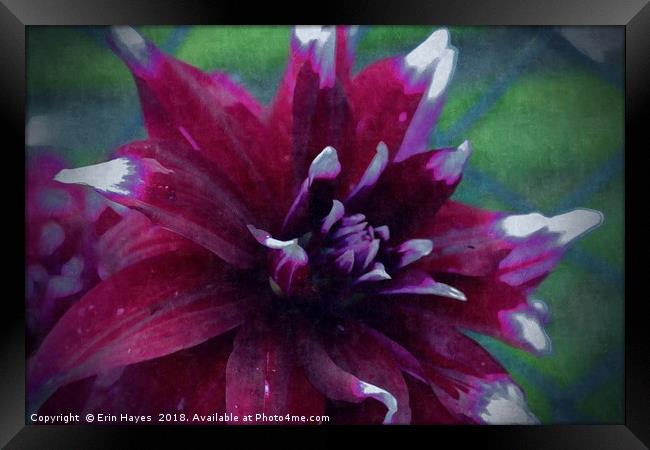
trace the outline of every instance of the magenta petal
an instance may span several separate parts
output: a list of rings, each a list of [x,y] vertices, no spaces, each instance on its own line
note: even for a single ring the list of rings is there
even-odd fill
[[[348,196],[345,204],[357,202],[364,199],[373,188],[386,168],[388,163],[389,155],[388,149],[384,143],[382,141],[377,145],[376,154],[371,161],[366,170]]]
[[[426,378],[420,363],[414,355],[401,345],[376,329],[361,325],[365,330],[365,332],[375,340],[377,344],[388,352],[399,366],[402,371],[421,381],[426,381]]]
[[[382,388],[358,378],[335,363],[323,346],[313,337],[302,335],[299,340],[300,355],[307,377],[314,387],[330,399],[358,403],[369,398],[377,400],[386,406],[387,410],[383,423],[394,423],[394,417],[398,409],[397,399],[393,394]]]
[[[448,45],[448,31],[439,29],[417,48],[405,56],[382,60],[367,67],[354,78],[350,88],[350,97],[357,120],[356,134],[357,146],[353,163],[350,168],[345,167],[347,184],[353,187],[372,159],[374,150],[378,143],[383,141],[389,149],[391,161],[400,162],[427,149],[428,139],[442,107],[447,84],[451,76],[456,54]]]
[[[279,149],[277,157],[286,165],[287,161],[292,166],[294,179],[301,180],[307,176],[307,168],[310,161],[325,147],[332,146],[338,150],[344,168],[354,146],[354,123],[351,110],[342,86],[342,81],[337,76],[337,60],[347,60],[346,56],[337,57],[337,52],[344,50],[345,45],[337,46],[338,32],[332,27],[305,26],[294,28],[291,40],[291,52],[286,72],[272,108],[269,121],[274,127],[276,135],[273,139]]]
[[[602,213],[590,210],[580,209],[550,218],[545,217],[540,214],[512,215],[490,212],[453,202],[447,202],[434,217],[423,223],[417,232],[418,236],[434,238],[435,245],[433,251],[425,260],[427,270],[434,272],[447,272],[473,276],[497,275],[500,281],[529,290],[539,284],[557,263],[570,243],[583,234],[596,227],[602,222]]]
[[[130,266],[97,286],[69,309],[47,337],[30,363],[28,373],[29,392],[34,402],[39,403],[60,386],[112,368],[159,357],[200,343],[240,324],[254,295],[245,291],[228,279],[225,267],[209,254],[175,252],[155,257]]]
[[[122,57],[132,71],[138,88],[148,135],[154,139],[162,139],[191,146],[196,151],[223,168],[223,176],[245,187],[252,199],[267,200],[269,191],[274,188],[265,175],[267,156],[264,151],[267,131],[261,117],[262,108],[252,97],[223,74],[211,75],[165,54],[129,27],[112,27],[109,40],[118,55]]]
[[[301,187],[283,222],[283,234],[293,236],[305,233],[310,225],[310,217],[314,216],[319,217],[323,213],[322,209],[331,199],[331,182],[337,177],[341,170],[341,166],[339,162],[336,149],[332,147],[326,147],[314,159],[309,167],[308,174]]]
[[[144,215],[134,210],[130,210],[124,216],[121,221],[102,235],[95,246],[99,256],[98,271],[100,278],[104,279],[130,265],[145,259],[183,248],[188,249],[192,248],[195,244],[179,235],[154,224]]]
[[[187,414],[191,420],[193,414],[206,415],[225,410],[225,376],[226,362],[232,349],[232,337],[225,335],[188,349],[179,351],[166,356],[115,369],[77,383],[73,383],[58,390],[39,411],[40,414],[95,413],[120,415],[127,411],[132,415],[149,415],[153,418],[162,411],[172,414]],[[64,405],[65,398],[61,399],[61,394],[71,395],[70,391],[80,384],[87,384],[88,380],[92,381],[92,389],[85,399],[82,406],[74,408]]]
[[[175,146],[169,143],[152,141],[130,143],[120,149],[121,157],[108,162],[86,167],[61,171],[55,179],[60,182],[90,185],[109,199],[141,211],[155,223],[171,230],[205,247],[232,264],[245,267],[255,263],[255,247],[246,230],[245,224],[252,222],[253,218],[237,189],[219,177],[214,177],[213,165],[199,154],[186,147]]]
[[[340,329],[333,341],[327,345],[329,355],[338,366],[362,380],[388,392],[396,398],[397,410],[389,422],[395,424],[409,424],[411,416],[408,391],[398,365],[391,352],[387,352],[384,346],[386,342],[380,343],[378,337],[378,333],[370,332],[368,328],[349,321]]]
[[[226,373],[226,405],[227,411],[239,415],[244,415],[260,413],[267,414],[281,414],[290,413],[286,404],[287,394],[290,388],[289,383],[289,370],[291,366],[291,358],[290,349],[285,342],[277,342],[277,337],[272,333],[257,329],[259,325],[246,324],[239,330],[235,339],[233,351],[229,358]]]
[[[447,409],[440,401],[429,384],[405,376],[405,380],[409,389],[413,425],[453,425],[465,423],[464,421],[451,414]]]
[[[248,225],[249,231],[259,243],[270,249],[269,266],[271,287],[277,295],[288,296],[307,293],[310,288],[309,272],[309,259],[307,254],[303,248],[297,243],[297,239],[289,241],[283,241],[273,238],[268,232],[258,229],[251,225]]]
[[[385,325],[390,333],[396,336],[418,358],[424,369],[425,376],[443,405],[461,422],[502,424],[539,423],[528,408],[523,392],[508,375],[506,371],[489,353],[473,340],[462,334],[444,318],[438,316],[434,313],[397,306],[392,308],[391,321]]]
[[[464,165],[471,153],[470,144],[466,141],[456,149],[448,148],[434,150],[413,156],[403,162],[391,164],[370,193],[364,207],[373,223],[382,223],[387,225],[397,239],[406,239],[410,237],[420,237],[417,233],[420,226],[436,214],[441,205],[448,200],[461,180]]]
[[[449,324],[492,336],[524,350],[543,355],[552,351],[551,342],[542,326],[547,320],[547,314],[537,306],[537,301],[528,300],[528,294],[519,287],[514,287],[489,277],[466,277],[454,275],[437,274],[437,278],[461,290],[467,298],[466,302],[442,302],[416,298],[403,299],[404,304],[413,309],[414,313],[434,317]]]
[[[297,366],[288,329],[274,331],[260,323],[247,323],[238,331],[226,370],[226,410],[241,417],[248,414],[285,415],[298,415],[308,413],[312,415],[322,414],[324,404],[322,396],[309,384],[302,374],[302,370]]]
[[[445,297],[456,300],[462,301],[466,301],[467,297],[461,290],[449,285],[435,280],[424,271],[417,269],[409,269],[401,272],[391,280],[382,284],[377,293],[384,295],[407,295],[405,294]]]

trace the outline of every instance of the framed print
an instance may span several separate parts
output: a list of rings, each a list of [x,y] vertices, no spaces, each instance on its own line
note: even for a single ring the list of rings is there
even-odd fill
[[[2,20],[6,123],[18,143],[8,147],[7,193],[22,183],[25,195],[6,195],[20,220],[12,222],[16,256],[9,268],[16,292],[7,298],[2,436],[8,448],[110,448],[135,445],[132,439],[208,437],[244,442],[254,435],[270,442],[291,436],[335,442],[357,433],[391,440],[448,438],[475,445],[488,440],[502,448],[643,448],[650,440],[643,298],[633,291],[642,263],[631,216],[643,202],[640,186],[641,117],[647,101],[649,7],[644,4],[511,5],[503,1],[465,11],[460,4],[345,5],[339,12],[301,15],[272,5],[252,12],[242,5],[175,4],[34,2],[3,5]]]

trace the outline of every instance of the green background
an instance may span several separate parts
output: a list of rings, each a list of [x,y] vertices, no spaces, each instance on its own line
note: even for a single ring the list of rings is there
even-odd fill
[[[532,411],[545,423],[623,423],[624,263],[623,47],[609,51],[604,62],[592,60],[562,36],[561,29],[542,27],[450,27],[452,44],[460,51],[445,110],[433,137],[432,145],[456,145],[469,138],[475,150],[464,178],[453,198],[478,206],[520,213],[538,211],[548,216],[584,206],[604,212],[605,223],[574,246],[536,294],[550,305],[551,322],[547,328],[555,349],[550,357],[538,358],[485,337],[473,335],[503,363],[526,391]],[[29,27],[27,38],[28,121],[38,115],[39,131],[27,136],[29,143],[54,146],[67,156],[73,166],[100,162],[119,144],[145,136],[134,83],[123,63],[105,46],[105,27]],[[270,102],[287,61],[289,27],[143,27],[139,30],[164,50],[203,69],[227,71],[264,102]],[[362,27],[355,70],[378,58],[410,50],[430,34],[432,27]],[[604,30],[622,42],[622,28]]]

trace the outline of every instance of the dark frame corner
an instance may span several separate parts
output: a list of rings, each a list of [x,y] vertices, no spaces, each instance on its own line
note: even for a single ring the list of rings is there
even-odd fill
[[[439,23],[469,25],[616,25],[626,27],[626,149],[644,151],[648,140],[642,140],[643,113],[650,101],[650,5],[649,0],[633,0],[623,3],[607,0],[579,0],[536,2],[520,2],[516,0],[493,0],[489,2],[403,0],[397,3],[385,1],[330,2],[328,9],[309,14],[294,7],[286,12],[274,2],[259,8],[253,16],[245,3],[197,1],[187,2],[133,0],[129,3],[112,0],[1,0],[0,8],[0,73],[3,85],[1,107],[5,139],[10,136],[12,144],[6,145],[5,155],[13,155],[19,166],[24,163],[20,149],[24,146],[25,81],[25,29],[31,25],[145,24],[197,24],[269,22],[272,13],[279,15],[272,20],[279,23]],[[408,428],[429,441],[438,440],[442,434],[453,441],[495,445],[500,448],[643,449],[650,444],[650,353],[647,348],[649,329],[644,308],[645,297],[633,295],[639,280],[637,258],[640,233],[627,225],[626,264],[631,268],[626,279],[625,424],[603,426],[481,427],[446,427]],[[167,440],[172,434],[188,436],[188,430],[145,427],[141,428],[76,426],[58,427],[25,425],[24,388],[25,355],[23,302],[18,300],[23,294],[23,241],[10,237],[15,243],[9,278],[17,290],[4,298],[2,321],[3,369],[1,373],[0,444],[9,448],[42,448],[45,441],[49,448],[109,448],[129,446],[136,440],[153,436]],[[11,223],[10,236],[24,236],[24,201],[14,183],[24,183],[24,172],[15,168],[13,175],[19,180],[2,177],[7,198],[20,220]],[[642,166],[626,157],[626,200],[645,190],[640,185]],[[341,431],[330,427],[306,431],[326,440]],[[373,429],[372,435],[379,441],[394,435],[394,429]],[[261,432],[285,443],[280,430],[266,428]],[[217,427],[216,432],[246,437],[249,433]],[[216,430],[191,428],[193,438]],[[626,224],[632,224],[630,208],[626,208]]]

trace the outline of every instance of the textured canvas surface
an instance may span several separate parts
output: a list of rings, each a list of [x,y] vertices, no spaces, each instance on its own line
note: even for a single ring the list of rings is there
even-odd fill
[[[547,215],[559,214],[580,206],[603,211],[605,224],[576,244],[536,294],[548,303],[552,316],[547,331],[553,342],[553,354],[538,358],[485,337],[475,336],[506,367],[527,393],[531,409],[543,423],[614,423],[623,421],[624,267],[624,165],[623,28],[450,27],[452,44],[460,51],[447,103],[432,141],[436,146],[457,145],[464,139],[472,140],[474,151],[464,178],[453,198],[476,206],[518,213],[537,211]],[[105,28],[30,27],[27,34],[28,144],[54,146],[76,166],[98,163],[117,145],[145,136],[135,85],[125,66],[104,45]],[[288,27],[144,27],[139,30],[167,52],[204,70],[219,69],[230,73],[263,102],[269,102],[285,67],[289,34]],[[378,58],[410,50],[430,33],[431,27],[363,27],[358,49],[357,69]]]

